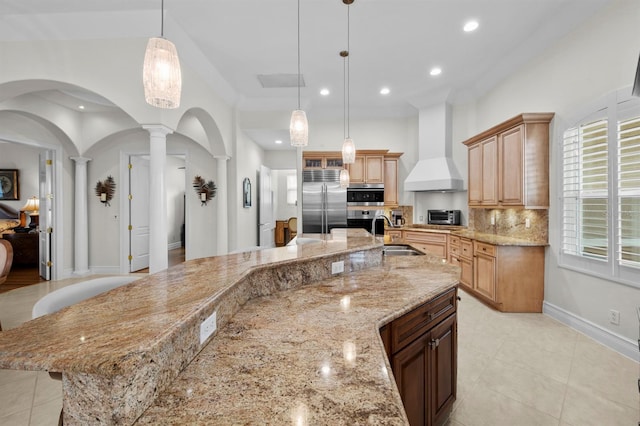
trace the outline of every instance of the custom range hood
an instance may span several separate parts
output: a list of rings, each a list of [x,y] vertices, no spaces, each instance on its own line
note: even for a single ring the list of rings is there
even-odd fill
[[[432,107],[419,109],[418,148],[419,160],[404,182],[404,191],[446,191],[450,192],[463,190],[463,181],[452,159],[452,138],[451,131],[452,125],[451,120],[450,107],[446,102]]]

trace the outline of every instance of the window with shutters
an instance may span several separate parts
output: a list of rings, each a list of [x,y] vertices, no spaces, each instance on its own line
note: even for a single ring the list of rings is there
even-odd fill
[[[562,168],[560,193],[562,202],[561,228],[561,265],[640,287],[640,99],[617,94],[607,98],[607,103],[564,131],[562,137]]]

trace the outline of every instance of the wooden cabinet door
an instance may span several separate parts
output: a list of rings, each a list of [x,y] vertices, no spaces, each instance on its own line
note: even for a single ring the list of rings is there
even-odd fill
[[[304,170],[305,169],[310,169],[308,170],[317,169],[322,169],[323,167],[323,161],[322,157],[305,157],[303,163]]]
[[[342,169],[343,167],[343,161],[341,156],[339,157],[328,156],[324,158],[324,167],[327,169]]]
[[[524,156],[523,135],[524,127],[522,124],[499,135],[499,200],[502,205],[509,205],[520,206],[524,204],[523,192],[524,188],[523,180],[524,176],[523,162]]]
[[[479,253],[474,256],[475,261],[474,264],[475,277],[474,282],[474,290],[495,302],[496,267],[496,262],[495,258],[481,253]]]
[[[349,174],[350,178],[350,183],[365,183],[365,157],[360,156],[356,156],[354,163],[348,165]]]
[[[427,387],[430,369],[428,365],[429,333],[427,333],[394,355],[392,363],[392,370],[396,380],[397,385],[409,422],[411,426],[423,426],[427,425],[427,407],[429,406],[427,398]]]
[[[482,195],[481,204],[487,206],[494,206],[498,205],[498,150],[497,137],[495,136],[486,140],[481,143],[482,161]]]
[[[459,265],[461,268],[460,282],[469,288],[473,288],[473,263],[470,259],[459,257]]]
[[[380,155],[367,155],[365,158],[365,183],[379,183],[384,184],[384,156]]]
[[[479,206],[482,202],[482,153],[481,144],[477,144],[469,147],[468,152],[468,204],[471,206]]]
[[[429,389],[430,398],[430,405],[428,411],[429,420],[431,425],[438,424],[449,413],[449,409],[455,401],[456,395],[456,390],[457,340],[456,336],[457,330],[457,323],[456,314],[453,314],[431,330],[429,345],[430,349],[429,353],[431,373],[431,377]]]
[[[384,158],[384,202],[385,206],[398,206],[398,185],[397,170],[398,160],[395,158],[390,159]]]

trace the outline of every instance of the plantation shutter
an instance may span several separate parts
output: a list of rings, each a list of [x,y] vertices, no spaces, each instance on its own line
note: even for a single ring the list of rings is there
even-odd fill
[[[626,119],[618,122],[618,168],[617,172],[618,182],[618,245],[617,249],[618,255],[618,262],[622,265],[640,268],[640,117]]]
[[[563,223],[562,249],[565,253],[602,260],[608,260],[608,142],[607,119],[600,119],[569,129],[564,133],[563,144]]]

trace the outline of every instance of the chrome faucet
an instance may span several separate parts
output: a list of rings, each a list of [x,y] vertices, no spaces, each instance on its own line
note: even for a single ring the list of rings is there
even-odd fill
[[[386,215],[382,214],[378,214],[376,215],[375,215],[372,221],[371,232],[371,234],[375,236],[376,235],[375,230],[375,223],[378,218],[384,218],[389,227],[393,228],[395,227],[391,221]]]

